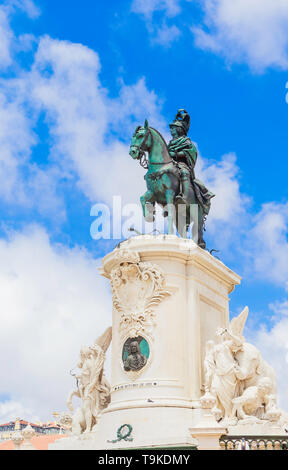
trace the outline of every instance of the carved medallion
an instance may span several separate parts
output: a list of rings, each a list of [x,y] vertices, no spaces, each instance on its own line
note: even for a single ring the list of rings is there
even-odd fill
[[[135,338],[128,338],[125,342],[123,347],[122,356],[123,366],[125,371],[128,372],[132,371],[132,372],[141,370],[147,363],[150,354],[150,350],[149,345],[146,339],[141,336]]]
[[[116,267],[111,271],[110,275],[113,303],[114,308],[120,313],[120,333],[124,336],[131,338],[136,338],[142,335],[148,335],[152,340],[153,336],[152,333],[155,322],[155,308],[163,299],[172,294],[173,290],[167,287],[164,274],[158,266],[148,262],[141,262],[140,257],[138,253],[120,249],[115,256],[117,263]]]

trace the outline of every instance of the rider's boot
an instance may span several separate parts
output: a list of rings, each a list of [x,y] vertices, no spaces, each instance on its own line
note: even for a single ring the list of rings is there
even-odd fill
[[[176,196],[175,201],[179,204],[183,204],[188,205],[189,203],[189,198],[191,191],[191,177],[189,172],[181,172],[180,176],[181,180],[181,192],[180,194]]]

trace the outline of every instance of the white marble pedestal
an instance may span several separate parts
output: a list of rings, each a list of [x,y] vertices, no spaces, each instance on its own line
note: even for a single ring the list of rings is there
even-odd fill
[[[229,320],[229,295],[240,281],[240,277],[227,268],[223,263],[199,247],[191,240],[186,240],[173,236],[137,236],[126,241],[103,259],[102,273],[111,283],[113,302],[111,394],[111,403],[104,411],[93,433],[76,438],[58,440],[52,448],[93,449],[111,449],[153,447],[181,447],[190,446],[194,443],[189,430],[201,421],[203,413],[199,401],[203,391],[203,363],[206,341],[214,339],[216,327],[227,327]],[[137,371],[125,371],[122,354],[124,345],[129,338],[142,337],[149,346],[149,353],[145,367]],[[117,431],[125,424],[133,428],[127,440],[117,440]]]

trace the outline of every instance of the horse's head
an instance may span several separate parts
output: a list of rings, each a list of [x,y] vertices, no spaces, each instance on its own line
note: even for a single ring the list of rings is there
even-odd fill
[[[149,150],[151,146],[151,142],[152,136],[151,132],[149,128],[149,125],[147,120],[145,120],[145,122],[144,127],[140,126],[137,127],[134,134],[132,138],[129,152],[130,156],[134,159],[139,159],[143,156],[144,152]]]

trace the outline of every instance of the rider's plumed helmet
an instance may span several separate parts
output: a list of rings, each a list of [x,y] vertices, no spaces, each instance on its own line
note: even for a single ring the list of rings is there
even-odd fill
[[[177,113],[174,121],[169,126],[171,127],[177,127],[182,128],[183,131],[185,135],[187,135],[189,131],[190,127],[190,117],[187,111],[183,109],[179,109]]]

